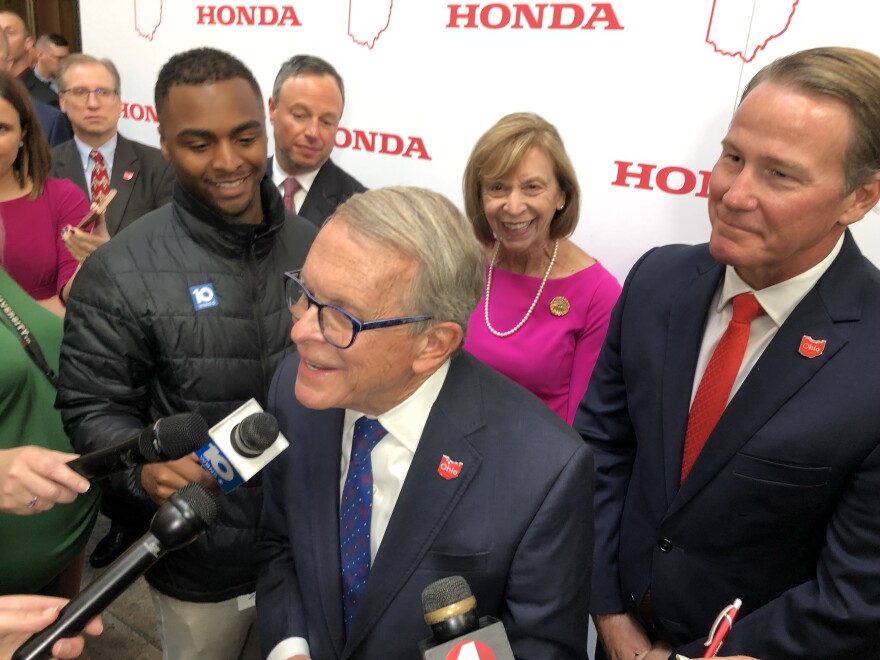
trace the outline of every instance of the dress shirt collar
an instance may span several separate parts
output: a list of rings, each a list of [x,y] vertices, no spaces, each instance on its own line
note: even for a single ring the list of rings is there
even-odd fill
[[[414,454],[417,448],[429,415],[439,395],[448,373],[450,362],[448,358],[413,394],[390,410],[378,416],[379,421],[385,429]],[[344,437],[351,437],[353,426],[358,418],[362,417],[364,413],[346,408],[344,423]]]
[[[842,234],[835,246],[826,258],[808,270],[787,280],[755,292],[736,272],[732,266],[727,265],[723,284],[716,311],[720,312],[734,296],[746,292],[752,292],[767,314],[777,327],[781,326],[795,308],[828,269],[841,250],[846,234]]]
[[[118,133],[116,133],[106,142],[97,149],[101,154],[104,159],[108,174],[112,174],[112,167],[118,140]],[[74,142],[79,153],[84,171],[89,169],[90,154],[93,148],[83,142],[74,134]]]
[[[289,177],[294,177],[299,184],[301,189],[307,194],[311,188],[317,175],[320,170],[320,167],[314,170],[302,174],[294,175],[288,173],[283,170],[276,155],[273,161],[273,183],[280,189],[284,181]]]

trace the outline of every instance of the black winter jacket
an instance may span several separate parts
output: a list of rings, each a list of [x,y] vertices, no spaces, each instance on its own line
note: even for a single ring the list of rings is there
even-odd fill
[[[175,413],[197,411],[211,426],[253,396],[264,406],[273,369],[293,348],[289,338],[291,318],[286,305],[282,277],[284,271],[301,267],[317,230],[307,221],[284,210],[281,196],[267,177],[260,186],[265,219],[259,226],[229,222],[176,184],[172,203],[147,214],[94,253],[84,263],[73,284],[68,304],[61,358],[57,404],[75,449],[83,454],[122,441],[156,419]],[[246,486],[220,498],[221,511],[216,523],[193,544],[167,555],[147,575],[148,582],[169,596],[193,602],[215,602],[248,593],[254,590],[256,571],[253,553],[261,510],[262,488]],[[144,526],[156,508],[140,485],[140,470],[134,469],[101,482],[109,515]]]

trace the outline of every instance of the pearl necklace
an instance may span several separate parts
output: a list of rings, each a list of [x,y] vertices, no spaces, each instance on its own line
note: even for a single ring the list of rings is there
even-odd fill
[[[505,332],[501,332],[495,329],[491,324],[489,318],[489,309],[490,293],[495,262],[500,248],[500,241],[497,241],[488,272],[484,310],[484,316],[486,325],[489,331],[494,335],[500,338],[504,338],[512,335],[518,331],[526,322],[530,317],[542,293],[548,279],[557,256],[559,241],[557,238],[554,245],[554,248],[551,259],[536,295],[524,317],[510,330]]]

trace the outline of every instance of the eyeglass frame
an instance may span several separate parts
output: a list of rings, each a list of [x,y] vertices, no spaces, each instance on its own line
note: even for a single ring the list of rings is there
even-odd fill
[[[111,101],[118,97],[118,91],[112,88],[104,87],[91,88],[81,87],[75,87],[62,90],[58,90],[60,94],[68,94],[73,98],[79,102],[87,102],[90,96],[94,94],[96,98],[99,102],[104,100]]]
[[[300,279],[301,269],[285,272],[283,276],[285,296],[290,313],[295,305],[290,303],[290,298],[287,292],[289,282],[293,281],[300,287],[308,302],[307,311],[313,306],[317,308],[317,317],[322,336],[331,345],[342,350],[349,348],[354,342],[359,333],[363,331],[426,321],[434,319],[431,315],[419,315],[395,317],[370,321],[361,321],[337,305],[320,303]],[[329,339],[324,330],[322,309],[329,308],[339,313],[352,323],[352,339],[345,346],[341,346]]]

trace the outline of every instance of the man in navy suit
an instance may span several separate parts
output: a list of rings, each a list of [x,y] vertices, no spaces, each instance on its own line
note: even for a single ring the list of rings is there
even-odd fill
[[[466,220],[450,201],[435,193],[415,188],[384,188],[351,197],[324,226],[312,246],[302,270],[287,275],[287,294],[294,322],[291,335],[298,353],[281,364],[270,391],[269,404],[291,446],[264,471],[264,505],[258,554],[257,608],[264,652],[269,658],[362,659],[404,660],[418,656],[418,642],[431,635],[420,609],[420,591],[440,578],[460,573],[473,589],[479,613],[501,619],[517,657],[586,659],[592,528],[592,462],[588,446],[535,397],[460,349],[468,318],[482,291],[483,261]],[[364,482],[363,459],[355,458],[361,425],[374,425],[381,424],[378,444],[368,453],[369,479]],[[366,487],[357,530],[354,514],[347,513],[358,484]],[[359,582],[351,568],[361,568]]]
[[[716,614],[737,597],[744,603],[722,651],[766,658],[868,658],[880,653],[880,522],[876,503],[880,485],[880,272],[860,253],[848,228],[875,205],[880,197],[880,57],[856,49],[818,48],[789,55],[763,68],[748,85],[724,139],[709,187],[710,239],[708,245],[664,247],[647,253],[633,268],[613,314],[607,338],[574,426],[596,452],[596,541],[591,608],[606,654],[612,658],[668,658],[673,651],[698,657]],[[722,352],[730,352],[736,334],[743,340],[726,389],[718,388]],[[752,297],[759,303],[754,320],[733,319]],[[713,399],[721,403],[711,424],[705,403]],[[705,429],[703,447],[691,442]]]
[[[284,198],[286,207],[309,220],[319,228],[338,206],[352,195],[366,190],[362,184],[330,160],[345,100],[343,79],[332,65],[319,57],[307,55],[296,55],[283,64],[276,77],[268,104],[269,117],[274,129],[275,157],[269,159],[268,172]]]

